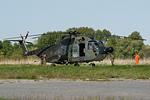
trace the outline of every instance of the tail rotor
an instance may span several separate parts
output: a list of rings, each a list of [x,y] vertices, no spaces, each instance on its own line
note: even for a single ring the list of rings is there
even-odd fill
[[[26,43],[30,43],[31,42],[26,42],[26,38],[27,39],[29,35],[29,31],[28,30],[25,36],[24,37],[21,33],[20,36],[20,37],[7,38],[6,40],[10,41],[19,42],[19,43],[21,46],[23,50],[25,56],[26,55],[28,54],[28,49],[26,45]],[[22,38],[20,39],[13,39],[15,38]]]
[[[27,31],[27,33],[25,37],[25,41],[26,40],[29,34],[29,31]]]

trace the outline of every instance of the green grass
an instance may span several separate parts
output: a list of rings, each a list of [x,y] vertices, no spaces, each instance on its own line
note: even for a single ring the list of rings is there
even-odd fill
[[[1,100],[7,100],[1,97],[0,98],[0,99]]]
[[[113,66],[107,65],[98,65],[94,67],[93,67],[86,65],[81,65],[80,67],[71,65],[65,66],[67,65],[50,66],[30,65],[0,65],[0,79],[72,79],[91,80],[108,79],[112,78],[116,78],[135,79],[149,79],[150,77],[150,65],[117,65]]]

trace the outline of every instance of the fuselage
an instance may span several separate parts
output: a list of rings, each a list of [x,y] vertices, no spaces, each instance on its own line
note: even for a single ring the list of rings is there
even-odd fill
[[[107,52],[106,51],[106,47],[104,47],[103,43],[99,41],[97,41],[93,39],[83,36],[67,36],[62,39],[62,40],[57,43],[53,45],[47,46],[38,51],[36,55],[41,58],[44,56],[46,60],[46,62],[55,63],[67,63],[82,62],[99,61],[103,60],[106,56]]]

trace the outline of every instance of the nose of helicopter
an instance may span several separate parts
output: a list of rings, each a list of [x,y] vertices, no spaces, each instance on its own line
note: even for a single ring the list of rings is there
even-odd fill
[[[104,50],[105,53],[112,53],[114,51],[113,47],[106,47]]]

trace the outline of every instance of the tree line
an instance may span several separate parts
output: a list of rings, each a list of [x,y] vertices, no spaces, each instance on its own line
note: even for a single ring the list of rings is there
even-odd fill
[[[144,44],[143,39],[139,32],[135,31],[131,33],[126,37],[119,36],[117,35],[113,35],[110,31],[106,29],[100,30],[101,29],[94,30],[93,28],[85,27],[81,27],[77,28],[70,28],[65,31],[56,31],[44,33],[39,37],[38,38],[36,42],[31,45],[32,44],[27,44],[27,48],[28,46],[29,50],[33,50],[35,49],[45,47],[43,46],[54,44],[60,40],[63,36],[68,34],[71,30],[79,32],[82,36],[83,35],[87,36],[91,38],[95,38],[98,40],[99,40],[103,41],[106,46],[112,46],[114,49],[114,54],[116,58],[128,59],[129,58],[134,58],[134,56],[135,52],[139,52],[141,58],[146,58],[150,57],[150,46]],[[6,41],[0,41],[0,58],[13,58],[17,59],[18,58],[24,58],[22,50],[19,44],[20,43],[11,43],[10,41],[4,40]]]

